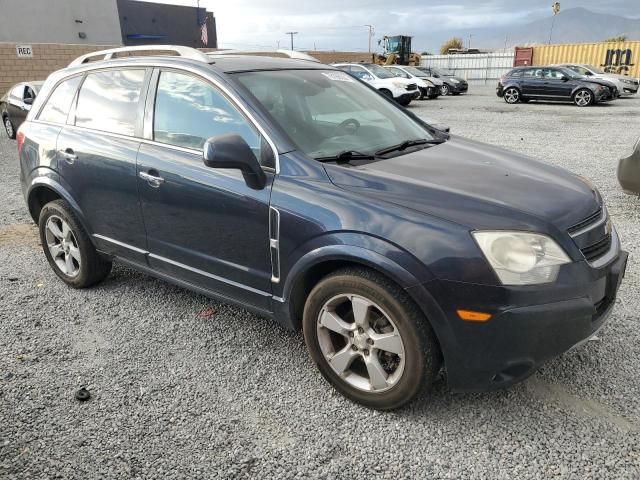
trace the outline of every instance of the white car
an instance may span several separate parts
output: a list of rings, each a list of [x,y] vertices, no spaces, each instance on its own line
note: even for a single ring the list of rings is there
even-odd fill
[[[615,84],[618,89],[620,95],[632,95],[637,93],[640,84],[639,79],[623,75],[611,73],[607,73],[591,65],[583,64],[561,64],[563,65],[558,65],[569,69],[581,75],[596,79],[600,79],[609,81]]]
[[[407,106],[414,99],[420,97],[420,91],[416,82],[402,78],[397,77],[392,73],[386,69],[378,65],[369,63],[337,63],[332,65],[349,73],[353,76],[366,82],[384,94],[394,99],[402,106]]]
[[[436,98],[440,93],[440,89],[435,86],[428,78],[420,78],[409,73],[403,69],[403,67],[396,65],[385,65],[385,68],[395,75],[397,77],[406,79],[416,83],[420,92],[419,100],[423,100],[426,98]]]

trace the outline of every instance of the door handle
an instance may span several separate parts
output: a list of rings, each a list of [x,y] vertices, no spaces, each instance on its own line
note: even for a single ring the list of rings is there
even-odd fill
[[[72,164],[76,161],[78,157],[77,156],[72,149],[68,148],[67,149],[63,149],[59,150],[59,154],[63,157],[68,164]]]
[[[148,171],[150,172],[139,172],[139,177],[144,180],[148,182],[151,187],[157,188],[164,182],[164,178],[159,176],[157,171],[153,170]]]

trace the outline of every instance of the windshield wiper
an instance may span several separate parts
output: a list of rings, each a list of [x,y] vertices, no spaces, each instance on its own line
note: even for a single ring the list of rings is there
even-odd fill
[[[424,139],[416,139],[412,140],[407,140],[399,144],[395,145],[376,151],[375,156],[382,155],[396,151],[403,151],[410,147],[420,145],[426,144],[430,144],[434,145],[441,144],[445,142],[445,140],[439,139],[430,139],[432,140]]]
[[[360,152],[352,150],[345,150],[335,155],[329,156],[320,157],[316,157],[315,160],[322,162],[330,162],[334,161],[341,162],[347,162],[351,160],[374,160],[376,156],[368,154],[364,154]]]

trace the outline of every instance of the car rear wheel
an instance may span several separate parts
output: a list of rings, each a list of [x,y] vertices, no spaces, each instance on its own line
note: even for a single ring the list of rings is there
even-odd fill
[[[402,289],[384,277],[372,271],[356,268],[348,268],[334,273],[322,280],[311,292],[306,302],[303,319],[304,338],[311,357],[324,377],[343,395],[353,401],[371,408],[385,410],[397,408],[412,400],[421,390],[430,387],[437,375],[441,364],[440,352],[433,332],[424,316]]]
[[[100,256],[91,242],[87,234],[66,202],[61,199],[48,203],[42,208],[38,222],[41,242],[46,257],[51,267],[59,278],[68,285],[74,288],[85,288],[100,282],[109,274],[112,264]]]
[[[450,89],[448,85],[447,84],[443,84],[440,88],[441,94],[444,96],[446,96],[450,94]]]
[[[7,136],[11,139],[15,139],[16,137],[16,132],[14,127],[11,121],[8,116],[5,116],[3,120],[4,125]]]
[[[505,90],[503,95],[506,103],[511,104],[515,104],[519,102],[520,100],[520,93],[518,89],[513,87],[510,87]]]
[[[591,105],[593,103],[594,97],[591,91],[587,89],[580,89],[575,93],[573,98],[574,102],[577,106],[583,107]]]

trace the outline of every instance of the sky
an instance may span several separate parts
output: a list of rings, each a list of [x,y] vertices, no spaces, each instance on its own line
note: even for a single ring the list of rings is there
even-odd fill
[[[261,49],[290,48],[290,38],[285,32],[298,31],[294,38],[294,48],[304,50],[329,50],[368,51],[368,29],[365,24],[374,25],[373,47],[375,51],[378,39],[385,35],[404,34],[416,36],[422,44],[414,45],[414,50],[437,49],[436,38],[445,40],[449,32],[460,32],[468,29],[525,23],[551,15],[552,0],[377,0],[324,0],[314,1],[292,0],[200,0],[200,6],[212,11],[216,17],[219,48],[244,49],[257,50]],[[632,17],[639,17],[638,0],[566,0],[560,2],[563,10],[575,7],[583,7],[597,12]],[[154,0],[160,2],[196,6],[198,0]]]

